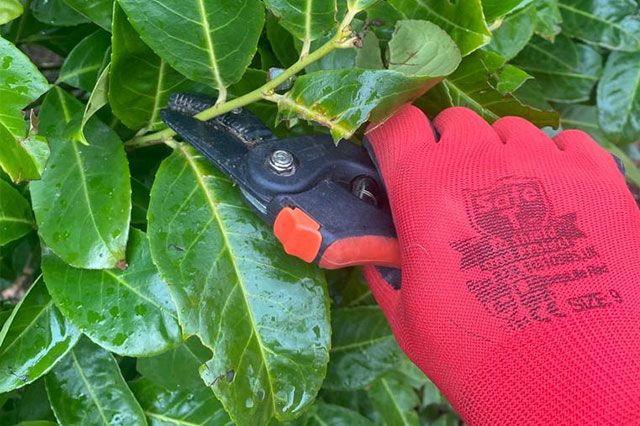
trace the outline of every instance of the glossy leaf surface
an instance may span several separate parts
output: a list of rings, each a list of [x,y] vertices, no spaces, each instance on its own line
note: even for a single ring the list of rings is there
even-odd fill
[[[537,81],[544,90],[544,94],[549,100],[559,102],[578,102],[588,100],[595,85],[602,73],[602,57],[595,49],[584,44],[576,43],[564,36],[560,36],[552,43],[538,37],[534,38],[522,52],[515,58],[514,63],[531,75],[535,76]]]
[[[59,26],[73,26],[88,22],[88,19],[83,16],[68,6],[67,5],[64,0],[33,0],[31,3],[31,8],[36,19],[44,23]]]
[[[374,424],[366,418],[355,411],[336,405],[319,402],[317,402],[303,418],[295,423],[296,426],[323,426],[327,425],[336,426],[371,426]]]
[[[119,3],[142,38],[154,51],[174,68],[190,79],[204,83],[221,90],[240,80],[257,49],[257,44],[264,22],[263,4],[258,0],[164,0],[160,2],[151,2],[147,0],[121,0]]]
[[[403,15],[404,19],[421,19],[431,21],[447,31],[458,45],[463,57],[490,42],[491,35],[484,18],[480,0],[470,0],[453,2],[438,0],[389,0],[390,4]]]
[[[148,218],[148,228],[153,258],[170,287],[184,332],[188,335],[197,334],[213,352],[213,357],[202,371],[203,379],[210,384],[234,420],[239,423],[265,423],[274,415],[282,419],[292,418],[311,402],[322,382],[328,358],[329,330],[325,283],[319,271],[285,254],[275,240],[272,233],[246,205],[232,184],[189,147],[181,144],[172,155],[161,164],[152,190]]]
[[[506,15],[518,7],[520,7],[527,3],[531,2],[531,0],[482,0],[481,2],[485,18],[488,22],[492,22]]]
[[[151,426],[170,425],[229,426],[233,425],[222,405],[215,397],[212,391],[201,382],[201,386],[197,389],[191,390],[168,390],[143,377],[131,384],[132,390],[143,409]]]
[[[370,119],[375,122],[383,121],[404,104],[414,99],[436,84],[438,80],[456,70],[460,59],[458,49],[448,35],[438,27],[430,22],[407,20],[398,23],[394,37],[390,43],[390,69],[384,70],[342,69],[308,74],[298,78],[293,88],[288,94],[277,98],[281,119],[290,120],[299,117],[319,123],[329,128],[335,141],[348,138],[366,121]]]
[[[41,133],[48,137],[61,136],[64,134],[67,126],[71,121],[74,115],[79,114],[82,110],[82,104],[73,96],[58,86],[54,86],[45,97],[41,105],[39,116],[39,125]]]
[[[614,50],[619,50],[631,52],[640,51],[640,21],[639,6],[637,0],[559,0],[558,5],[562,14],[564,34],[580,39],[588,43]]]
[[[324,387],[328,389],[341,390],[351,390],[363,388],[371,383],[394,366],[399,359],[401,352],[382,312],[377,306],[365,306],[361,307],[336,309],[332,311],[332,340],[331,359]]]
[[[86,338],[82,338],[78,343],[51,372],[45,379],[47,391],[51,405],[58,421],[62,424],[73,424],[115,426],[135,426],[147,424],[143,411],[122,377],[117,363],[111,354],[95,345]]]
[[[523,104],[514,96],[501,93],[496,88],[497,83],[495,77],[504,66],[504,58],[490,52],[479,51],[465,58],[459,68],[442,83],[432,90],[428,94],[417,101],[418,105],[434,117],[445,108],[455,106],[464,106],[472,109],[488,121],[492,122],[503,116],[516,115],[526,118],[541,127],[546,126],[557,126],[559,117],[555,111],[540,108]]]
[[[416,426],[420,424],[417,413],[413,409],[419,405],[419,401],[418,396],[414,389],[403,380],[402,376],[392,373],[388,373],[375,381],[367,391],[370,398],[374,406],[384,420],[384,424],[393,425]]]
[[[143,128],[153,130],[163,127],[159,114],[160,110],[166,106],[168,98],[172,92],[178,92],[189,91],[190,85],[187,79],[172,68],[169,64],[154,53],[142,40],[128,21],[126,16],[121,8],[117,7],[114,13],[113,28],[113,44],[111,70],[109,85],[109,100],[113,113],[128,127],[134,129]]]
[[[495,87],[502,95],[512,94],[522,87],[525,82],[534,78],[521,69],[507,63],[500,71],[496,81]]]
[[[537,20],[536,11],[534,5],[530,5],[505,18],[499,28],[494,31],[490,46],[489,48],[498,53],[507,60],[514,58],[529,42],[534,35],[535,27]]]
[[[14,309],[11,315],[0,331],[0,394],[23,386],[34,381],[49,371],[74,346],[80,335],[79,330],[74,326],[58,311],[49,295],[43,282],[39,280],[33,286],[18,305]]]
[[[81,117],[74,119],[72,127],[71,137],[73,141],[79,142],[85,145],[89,145],[85,132],[85,128],[89,120],[103,107],[108,104],[108,90],[110,67],[108,63],[100,73],[85,107],[84,112]]]
[[[211,351],[200,343],[198,337],[193,336],[181,345],[157,356],[141,358],[137,359],[137,371],[147,379],[167,389],[196,389],[205,385],[199,373],[199,368],[212,357]]]
[[[42,268],[48,288],[57,305],[68,318],[95,342],[104,348],[121,355],[132,356],[148,356],[164,351],[181,342],[181,334],[177,319],[177,314],[165,282],[161,279],[157,270],[151,259],[146,235],[142,231],[132,230],[127,255],[128,268],[124,271],[116,269],[95,271],[76,269],[67,265],[52,253],[45,251]]]
[[[8,183],[0,180],[0,246],[4,245],[21,237],[34,230],[35,226],[30,206],[27,200],[13,187]]]
[[[264,0],[266,5],[279,20],[281,25],[289,31],[299,39],[308,42],[313,41],[331,30],[336,26],[336,0]]]
[[[104,29],[110,32],[111,28],[111,22],[113,11],[113,6],[114,0],[64,0],[66,4]]]
[[[131,203],[130,176],[122,143],[112,130],[96,119],[91,119],[85,129],[91,145],[85,146],[74,142],[68,137],[55,133],[48,135],[52,151],[47,167],[40,181],[31,183],[32,202],[40,236],[53,252],[67,263],[76,267],[91,269],[113,268],[124,259],[129,226]],[[82,105],[66,93],[52,92],[49,96],[55,97],[43,105],[42,115],[46,116],[46,124],[55,121],[64,122],[81,113]],[[58,104],[61,96],[69,110],[60,109],[47,111],[44,106],[49,105],[53,107]],[[52,131],[57,132],[61,127],[47,124]]]
[[[609,56],[602,79],[598,87],[598,101],[599,121],[600,125],[609,138],[616,143],[628,144],[640,140],[640,52],[631,53],[615,52]]]
[[[10,42],[0,37],[0,100],[0,162],[0,167],[15,181],[38,179],[40,175],[37,161],[21,142],[26,138],[27,127],[21,111],[48,90],[49,86],[46,79],[23,53]]]
[[[0,0],[0,25],[3,25],[13,20],[22,15],[23,11],[23,7],[19,0]]]
[[[347,5],[349,10],[354,11],[362,11],[374,5],[380,1],[381,0],[347,0]]]
[[[70,53],[67,57],[60,71],[58,78],[57,83],[65,83],[88,92],[92,91],[97,81],[99,74],[105,63],[106,56],[109,50],[111,43],[110,35],[103,31],[96,31],[80,42]]]
[[[556,36],[561,32],[562,16],[558,4],[558,0],[539,0],[535,2],[537,20],[536,29],[536,33],[543,38],[549,41],[553,42]]]

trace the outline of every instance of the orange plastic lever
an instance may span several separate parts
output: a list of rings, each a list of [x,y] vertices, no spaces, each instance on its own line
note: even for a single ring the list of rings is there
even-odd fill
[[[282,244],[286,253],[297,257],[309,263],[313,262],[317,256],[322,244],[322,236],[320,232],[320,225],[303,211],[295,208],[285,207],[277,216],[273,226],[274,233],[277,238]]]
[[[319,266],[325,269],[338,269],[346,267],[364,265],[372,265],[392,267],[400,267],[400,252],[397,239],[379,236],[366,235],[347,238],[336,241],[327,248],[320,259]],[[274,234],[282,244],[286,253],[297,257],[309,263],[313,262],[317,258],[321,248],[323,239],[320,229],[320,225],[311,217],[300,209],[287,207],[278,214],[274,223]]]

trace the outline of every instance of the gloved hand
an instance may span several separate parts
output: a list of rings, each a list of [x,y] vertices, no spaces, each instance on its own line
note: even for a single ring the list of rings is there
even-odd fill
[[[394,289],[374,266],[365,268],[365,275],[403,350],[435,383],[469,425],[601,425],[640,424],[640,213],[613,158],[584,133],[570,129],[551,139],[526,120],[512,117],[500,119],[492,126],[469,109],[455,108],[444,111],[433,122],[440,137],[437,142],[425,114],[410,105],[380,127],[370,129],[367,136],[386,184],[401,247],[402,275],[401,289]]]

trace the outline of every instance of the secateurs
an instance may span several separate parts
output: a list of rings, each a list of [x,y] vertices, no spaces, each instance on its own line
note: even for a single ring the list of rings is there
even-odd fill
[[[317,135],[278,139],[257,117],[242,108],[207,121],[196,120],[194,115],[212,106],[212,100],[196,95],[174,94],[161,116],[164,122],[239,186],[246,201],[265,222],[270,225],[287,253],[329,269],[368,264],[398,268],[400,262],[399,249],[395,231],[382,181],[366,149],[344,140],[337,147],[329,136]]]

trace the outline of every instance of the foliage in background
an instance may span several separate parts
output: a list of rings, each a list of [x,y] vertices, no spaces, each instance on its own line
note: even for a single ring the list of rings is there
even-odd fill
[[[629,181],[640,185],[635,144],[640,138],[640,18],[636,0],[249,0],[0,0],[0,327],[0,425],[30,424],[243,424],[456,425],[459,421],[441,394],[402,354],[358,270],[326,273],[285,255],[268,229],[247,209],[234,185],[164,127],[158,115],[172,92],[195,92],[217,97],[216,105],[198,116],[204,120],[246,105],[281,136],[328,131],[337,139],[361,136],[364,122],[382,120],[412,99],[432,117],[449,106],[469,106],[491,122],[504,115],[519,115],[551,129],[578,128],[591,133],[597,141],[626,161]]]

